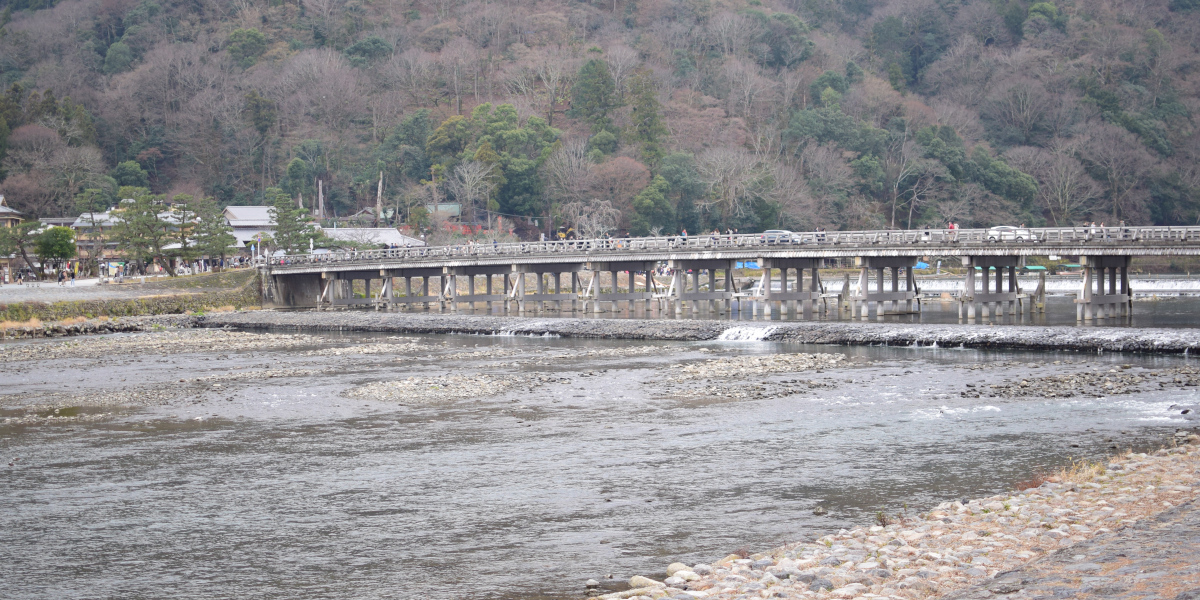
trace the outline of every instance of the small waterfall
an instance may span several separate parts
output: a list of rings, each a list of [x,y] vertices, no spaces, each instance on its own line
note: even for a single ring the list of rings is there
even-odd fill
[[[501,331],[490,335],[500,337],[519,337],[542,338],[560,338],[561,335],[549,332],[545,332],[541,334],[530,332],[520,332],[509,330],[503,330]]]
[[[741,326],[730,328],[726,330],[718,337],[718,341],[763,341],[776,331],[778,327],[758,327]]]

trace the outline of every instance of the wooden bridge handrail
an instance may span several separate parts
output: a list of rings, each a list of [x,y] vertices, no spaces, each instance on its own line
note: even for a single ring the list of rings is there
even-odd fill
[[[630,253],[668,250],[673,251],[797,247],[811,248],[860,245],[909,246],[917,243],[958,249],[965,245],[1014,244],[1058,244],[1083,243],[1104,245],[1155,242],[1200,243],[1200,227],[1088,227],[1021,228],[1001,233],[991,229],[939,229],[843,231],[827,232],[798,232],[790,234],[709,234],[631,238],[615,238],[499,243],[471,243],[446,246],[430,246],[290,255],[269,258],[269,265],[296,265],[322,263],[376,262],[382,259],[414,259],[491,257],[565,254]]]

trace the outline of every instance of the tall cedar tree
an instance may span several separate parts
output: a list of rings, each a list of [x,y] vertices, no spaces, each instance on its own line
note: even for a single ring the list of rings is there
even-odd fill
[[[593,134],[612,129],[612,125],[609,113],[620,106],[616,92],[616,86],[606,63],[599,59],[591,59],[581,67],[575,84],[572,91],[572,102],[569,116],[582,119],[591,124]]]
[[[643,161],[652,167],[656,167],[665,154],[659,142],[667,132],[659,113],[659,103],[650,72],[645,69],[640,69],[634,73],[630,83],[630,92],[632,99],[632,127],[635,141],[640,142]]]

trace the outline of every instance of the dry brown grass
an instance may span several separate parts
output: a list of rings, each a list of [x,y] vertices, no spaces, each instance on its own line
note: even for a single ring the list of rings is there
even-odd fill
[[[55,323],[60,326],[68,326],[82,323],[87,322],[88,319],[82,316],[73,317],[61,320]]]
[[[0,330],[4,330],[24,328],[36,328],[42,326],[42,321],[36,317],[29,320],[21,322],[7,320],[0,322]]]
[[[1041,473],[1039,473],[1026,480],[1017,482],[1014,486],[1015,490],[1022,491],[1039,487],[1050,479],[1048,475]]]
[[[1043,477],[1043,481],[1080,483],[1090,481],[1106,473],[1106,463],[1115,460],[1122,460],[1128,457],[1129,451],[1125,451],[1100,462],[1072,459],[1071,465],[1061,469],[1051,477]]]
[[[209,311],[212,312],[232,312],[236,310],[234,306],[230,305],[226,305],[214,308]]]

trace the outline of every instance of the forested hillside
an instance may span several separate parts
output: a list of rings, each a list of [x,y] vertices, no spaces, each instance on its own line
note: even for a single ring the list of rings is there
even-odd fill
[[[937,225],[1124,223],[1196,224],[1200,218],[1200,0],[613,0],[49,0],[0,0],[1,191],[13,207],[35,216],[74,215],[80,199],[114,201],[118,186],[145,186],[168,197],[181,193],[212,196],[224,204],[260,204],[281,193],[312,203],[320,180],[329,212],[344,216],[374,205],[381,172],[385,207],[395,209],[396,221],[429,223],[423,205],[461,201],[467,222],[508,215],[538,218],[538,230],[566,224],[586,234],[740,228],[874,228]]]

